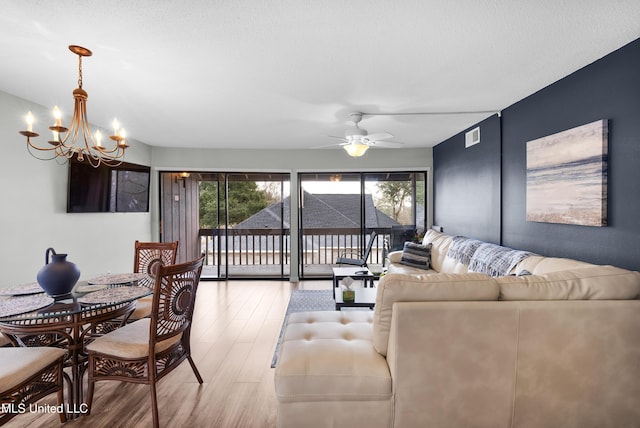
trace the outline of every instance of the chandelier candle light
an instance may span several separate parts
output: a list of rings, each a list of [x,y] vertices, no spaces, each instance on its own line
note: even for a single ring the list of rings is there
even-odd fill
[[[63,159],[63,164],[75,154],[79,162],[85,160],[95,168],[103,164],[110,166],[118,166],[123,162],[125,150],[130,146],[126,142],[126,133],[115,118],[113,122],[113,134],[109,138],[115,142],[111,149],[102,145],[102,134],[99,130],[92,134],[87,117],[86,102],[89,94],[82,88],[82,58],[93,55],[90,50],[80,46],[70,45],[68,49],[79,57],[78,75],[78,88],[73,91],[74,103],[74,109],[69,128],[62,126],[62,115],[58,106],[53,107],[54,125],[49,127],[53,134],[53,140],[48,142],[52,147],[41,147],[32,143],[31,139],[40,135],[33,131],[34,117],[30,110],[26,116],[27,130],[19,133],[27,137],[27,148],[30,154],[41,160]],[[47,158],[41,158],[35,155],[32,149],[51,152],[54,156]],[[75,145],[80,134],[82,139]],[[66,134],[63,138],[60,134]]]

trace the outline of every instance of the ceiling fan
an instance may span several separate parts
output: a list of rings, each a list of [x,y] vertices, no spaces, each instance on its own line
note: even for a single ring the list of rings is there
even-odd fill
[[[350,114],[350,118],[355,125],[345,131],[345,137],[329,136],[335,138],[344,142],[336,144],[345,149],[350,156],[355,157],[359,157],[365,154],[368,149],[373,146],[384,147],[393,147],[400,146],[404,143],[389,141],[383,141],[394,137],[391,133],[385,132],[369,134],[367,130],[358,126],[362,119],[363,113],[359,112],[354,112]]]
[[[374,113],[354,112],[349,115],[354,124],[354,126],[345,132],[345,137],[329,136],[343,141],[342,143],[331,145],[332,146],[337,145],[343,147],[351,157],[361,157],[371,146],[386,147],[394,147],[401,146],[403,143],[392,141],[383,141],[394,137],[388,132],[370,134],[364,129],[359,127],[359,123],[364,115],[389,116],[419,115],[432,116],[446,115],[493,114],[501,115],[501,110],[479,110],[477,111],[450,111],[428,112],[408,112]]]

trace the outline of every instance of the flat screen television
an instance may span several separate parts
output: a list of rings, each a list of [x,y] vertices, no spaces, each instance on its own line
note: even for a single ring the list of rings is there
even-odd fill
[[[115,168],[104,165],[95,168],[86,162],[81,162],[74,158],[69,161],[68,177],[67,208],[68,213],[122,212],[149,212],[150,167],[129,163],[123,163]]]

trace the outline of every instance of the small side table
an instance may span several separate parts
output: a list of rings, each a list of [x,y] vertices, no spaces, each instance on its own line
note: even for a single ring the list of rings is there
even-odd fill
[[[374,309],[377,293],[377,288],[371,287],[368,288],[359,286],[354,289],[355,293],[355,298],[353,302],[344,302],[343,299],[342,293],[337,293],[335,299],[335,306],[336,310],[340,310],[344,307],[367,307],[370,309]]]
[[[367,268],[365,267],[332,267],[333,275],[333,297],[335,301],[336,295],[335,289],[339,287],[339,281],[347,277],[351,277],[355,280],[363,280],[363,287],[366,288],[369,284],[373,289],[374,283],[374,279],[378,278]],[[365,272],[363,273],[356,273],[358,272]]]

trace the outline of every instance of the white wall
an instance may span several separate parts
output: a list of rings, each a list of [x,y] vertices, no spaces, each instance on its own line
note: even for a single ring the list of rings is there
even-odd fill
[[[26,151],[26,138],[17,133],[26,128],[24,116],[30,109],[39,121],[34,124],[34,130],[42,135],[35,140],[42,145],[49,139],[48,121],[51,116],[48,109],[0,91],[0,141],[2,145],[2,163],[0,167],[0,182],[3,189],[0,211],[0,267],[2,274],[0,278],[0,287],[7,287],[34,281],[37,271],[45,264],[45,250],[51,246],[59,253],[67,253],[69,261],[76,263],[81,271],[81,280],[106,272],[129,272],[133,266],[133,249],[135,240],[151,240],[151,213],[112,213],[66,214],[67,165],[60,165],[53,161],[42,161],[34,158]],[[151,147],[130,140],[131,147],[126,157],[127,161],[150,166]],[[69,99],[60,101],[70,106],[73,101]]]
[[[230,149],[224,150],[202,149],[174,149],[154,147],[152,159],[153,166],[158,169],[174,169],[185,168],[193,170],[240,170],[244,171],[249,170],[263,171],[268,170],[333,170],[331,169],[358,171],[388,169],[410,169],[432,167],[432,148],[412,149],[371,149],[363,156],[359,158],[354,158],[347,155],[345,151],[339,148],[310,150],[236,150]]]

